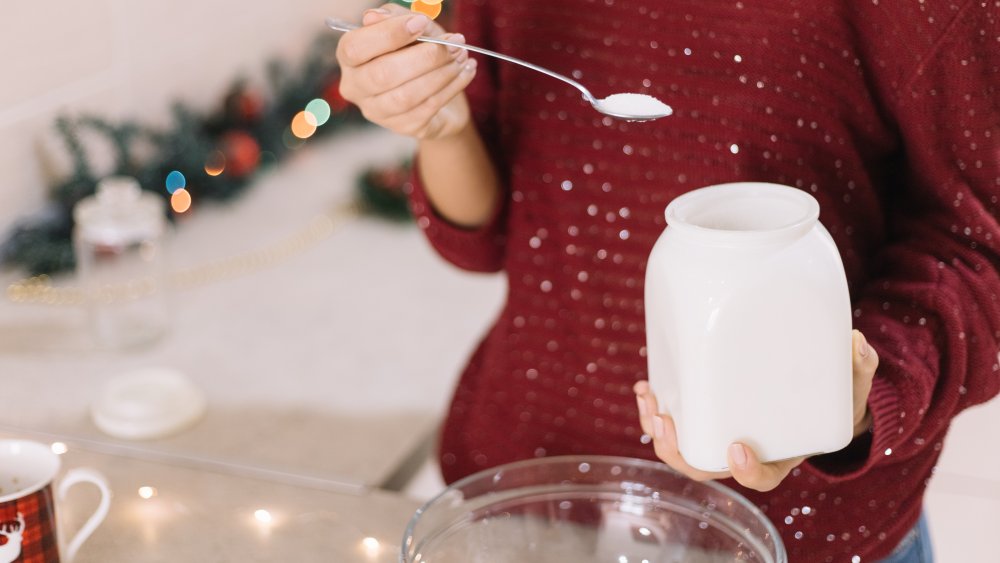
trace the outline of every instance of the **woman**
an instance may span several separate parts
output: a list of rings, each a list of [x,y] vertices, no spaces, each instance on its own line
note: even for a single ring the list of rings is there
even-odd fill
[[[952,416],[1000,391],[1000,227],[997,222],[1000,187],[999,3],[937,3],[782,1],[751,7],[742,2],[458,1],[454,38],[520,57],[576,78],[601,97],[618,92],[646,92],[674,106],[675,116],[647,123],[620,122],[595,113],[572,88],[532,71],[413,40],[419,35],[445,33],[427,19],[391,5],[364,14],[365,28],[344,35],[338,48],[343,94],[377,124],[420,140],[411,204],[419,225],[442,256],[465,270],[507,273],[508,301],[457,385],[441,441],[441,464],[448,482],[486,467],[534,456],[580,453],[657,457],[694,479],[729,477],[692,470],[677,453],[672,421],[647,390],[642,298],[645,258],[664,226],[663,207],[676,196],[701,186],[744,180],[777,182],[808,190],[820,203],[823,222],[841,250],[855,307],[855,440],[843,452],[763,465],[750,449],[735,443],[728,451],[734,487],[762,508],[779,529],[793,561],[929,561],[926,527],[921,525],[922,496]]]

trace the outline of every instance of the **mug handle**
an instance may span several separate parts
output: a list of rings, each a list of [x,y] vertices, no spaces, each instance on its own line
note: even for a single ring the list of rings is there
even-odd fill
[[[110,506],[111,493],[107,482],[101,474],[94,470],[87,468],[75,468],[68,471],[59,485],[57,495],[60,502],[64,502],[69,489],[80,483],[90,483],[96,486],[101,492],[101,499],[97,508],[79,530],[67,545],[64,559],[69,563],[73,561],[78,550],[84,542],[96,529],[108,514]]]

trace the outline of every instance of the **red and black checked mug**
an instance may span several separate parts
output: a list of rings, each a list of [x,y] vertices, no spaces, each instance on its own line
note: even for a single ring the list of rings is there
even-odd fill
[[[53,482],[60,468],[60,458],[45,444],[24,440],[0,440],[0,563],[67,563],[72,561],[78,549],[100,524],[108,513],[110,502],[110,490],[104,477],[95,471],[87,468],[76,468],[68,471],[56,488],[57,494],[53,496]],[[91,483],[100,490],[101,499],[98,507],[72,539],[61,548],[56,523],[55,503],[63,501],[69,489],[78,483]]]

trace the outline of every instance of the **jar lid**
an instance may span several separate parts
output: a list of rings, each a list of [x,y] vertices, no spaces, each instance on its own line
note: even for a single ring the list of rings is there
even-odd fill
[[[165,205],[163,199],[152,193],[143,191],[135,178],[124,176],[111,176],[103,179],[98,183],[95,194],[82,199],[74,207],[73,214],[78,236],[87,242],[111,246],[122,246],[158,238],[163,232],[165,225]]]
[[[206,401],[203,392],[180,372],[165,368],[147,368],[115,377],[106,383],[91,409],[92,418],[100,430],[117,438],[141,440],[165,436],[182,430],[197,421],[204,413]]]

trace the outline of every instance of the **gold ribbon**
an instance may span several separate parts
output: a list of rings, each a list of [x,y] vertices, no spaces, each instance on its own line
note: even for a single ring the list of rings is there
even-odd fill
[[[312,220],[306,227],[289,237],[271,245],[238,255],[221,259],[199,266],[167,274],[165,285],[173,290],[187,290],[219,281],[244,276],[270,267],[301,253],[329,237],[344,219],[358,216],[360,209],[357,203],[348,203],[334,208]],[[23,304],[66,305],[81,305],[87,301],[87,294],[82,288],[70,286],[64,287],[54,287],[49,276],[41,275],[16,281],[7,287],[7,297],[11,302]],[[106,304],[136,300],[154,294],[157,290],[153,278],[140,278],[102,287],[92,294],[95,301]]]

